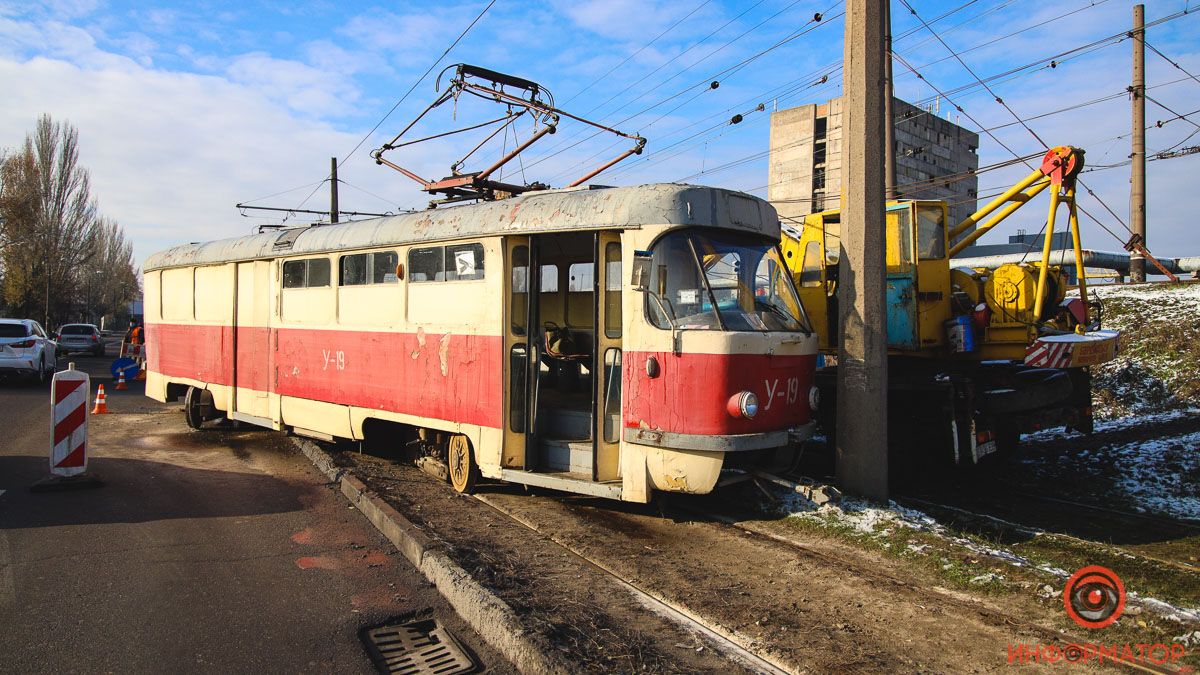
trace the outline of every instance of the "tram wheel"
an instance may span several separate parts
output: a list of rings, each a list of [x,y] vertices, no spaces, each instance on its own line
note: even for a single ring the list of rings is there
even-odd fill
[[[213,404],[211,392],[195,387],[189,387],[185,396],[184,405],[184,412],[187,425],[194,430],[200,430],[204,422],[212,417],[213,409]]]
[[[447,451],[450,483],[457,492],[467,494],[474,492],[479,475],[478,467],[475,461],[469,440],[465,435],[456,434],[450,437]]]

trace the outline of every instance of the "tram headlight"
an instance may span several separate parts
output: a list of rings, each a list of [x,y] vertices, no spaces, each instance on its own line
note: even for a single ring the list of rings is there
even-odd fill
[[[744,391],[732,396],[727,403],[727,410],[731,416],[751,419],[755,417],[759,408],[759,404],[758,397],[752,392]]]
[[[818,410],[820,402],[820,394],[819,390],[816,386],[810,387],[808,398],[809,406],[811,411],[815,411]]]

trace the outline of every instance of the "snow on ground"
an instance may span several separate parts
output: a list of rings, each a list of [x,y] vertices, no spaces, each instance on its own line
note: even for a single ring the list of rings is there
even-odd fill
[[[1133,509],[1140,512],[1200,521],[1200,432],[1103,445],[1054,457],[1035,456],[1025,459],[1025,463],[1035,467],[1044,466],[1052,473],[1066,475],[1104,474],[1111,477],[1120,495],[1114,495],[1114,501],[1130,504]],[[1200,408],[1188,408],[1096,421],[1095,433],[1116,432],[1141,428],[1152,429],[1160,425],[1184,418],[1200,415]],[[1027,435],[1025,441],[1039,443],[1077,436],[1074,432],[1055,429]]]
[[[805,519],[831,525],[851,528],[857,532],[878,539],[886,539],[902,528],[932,533],[976,554],[996,558],[1016,566],[1034,568],[1065,578],[1069,576],[1068,572],[1057,568],[1036,564],[1026,558],[1005,549],[991,547],[953,534],[935,519],[921,511],[904,507],[891,500],[886,508],[861,499],[843,497],[837,505],[831,503],[818,507],[801,495],[793,493],[784,497],[784,506],[790,517]]]
[[[1038,570],[1064,580],[1070,577],[1071,572],[1045,564],[1040,564],[1006,549],[989,546],[954,534],[932,517],[919,510],[907,508],[890,500],[886,508],[861,499],[843,497],[838,504],[829,503],[819,507],[798,493],[788,492],[782,496],[782,505],[789,517],[809,520],[819,524],[849,528],[862,535],[885,541],[904,528],[933,534],[950,543],[978,555],[993,558],[1014,566]],[[1200,608],[1185,609],[1151,597],[1144,597],[1134,592],[1128,592],[1128,604],[1150,611],[1164,618],[1182,623],[1200,623]],[[972,583],[984,584],[1004,580],[1003,575],[988,572],[971,579]],[[928,546],[907,544],[907,550],[922,555]],[[890,547],[892,543],[885,542],[883,546]]]
[[[1118,480],[1117,486],[1137,502],[1137,509],[1182,518],[1200,521],[1200,432],[1181,436],[1132,443],[1111,448],[1103,448],[1094,452],[1106,452],[1115,458],[1114,468],[1124,477]]]
[[[1053,457],[1032,457],[1023,461],[1034,466],[1059,465],[1048,469],[1052,473],[1067,475],[1075,474],[1085,479],[1087,474],[1100,474],[1110,477],[1119,495],[1112,495],[1114,502],[1130,504],[1133,510],[1176,518],[1200,521],[1200,432],[1140,440],[1121,444],[1112,444]],[[1110,421],[1110,425],[1116,429],[1118,421]],[[1183,414],[1196,414],[1194,410]]]
[[[1130,285],[1124,284],[1088,285],[1089,298],[1094,297],[1104,300],[1120,297],[1150,302],[1164,305],[1167,309],[1162,319],[1167,320],[1175,319],[1180,320],[1194,317],[1196,312],[1200,311],[1200,283],[1185,282],[1178,284],[1159,283]],[[1070,294],[1077,296],[1079,292],[1075,291]]]
[[[1181,419],[1200,415],[1200,408],[1191,407],[1146,414],[1096,420],[1094,426],[1094,433],[1099,433],[1144,427],[1151,427]],[[1078,432],[1068,431],[1063,428],[1054,428],[1023,435],[1025,441],[1038,442],[1075,438],[1079,436]]]
[[[1104,328],[1120,330],[1122,350],[1117,359],[1094,369],[1095,410],[1098,417],[1105,418],[1147,413],[1200,404],[1200,287],[1200,283],[1158,284],[1143,285],[1106,285],[1089,287],[1089,299],[1099,299],[1103,307],[1102,316]]]

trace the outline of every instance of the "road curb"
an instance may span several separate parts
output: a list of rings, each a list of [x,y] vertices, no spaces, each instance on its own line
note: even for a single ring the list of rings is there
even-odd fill
[[[454,609],[482,638],[503,655],[522,673],[568,673],[571,669],[560,658],[540,648],[509,605],[482,586],[444,552],[419,528],[374,493],[359,479],[345,469],[337,467],[330,454],[310,440],[292,437],[292,442],[331,482],[337,483],[343,495],[431,582]]]

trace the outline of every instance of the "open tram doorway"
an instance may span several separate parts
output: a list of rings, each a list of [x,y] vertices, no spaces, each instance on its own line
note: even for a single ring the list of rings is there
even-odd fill
[[[619,457],[621,369],[621,247],[619,231],[558,233],[508,238],[507,251],[508,272],[506,361],[507,379],[504,466],[515,473],[508,478],[552,486],[555,480],[606,482],[620,480]],[[531,471],[541,478],[532,481]]]

